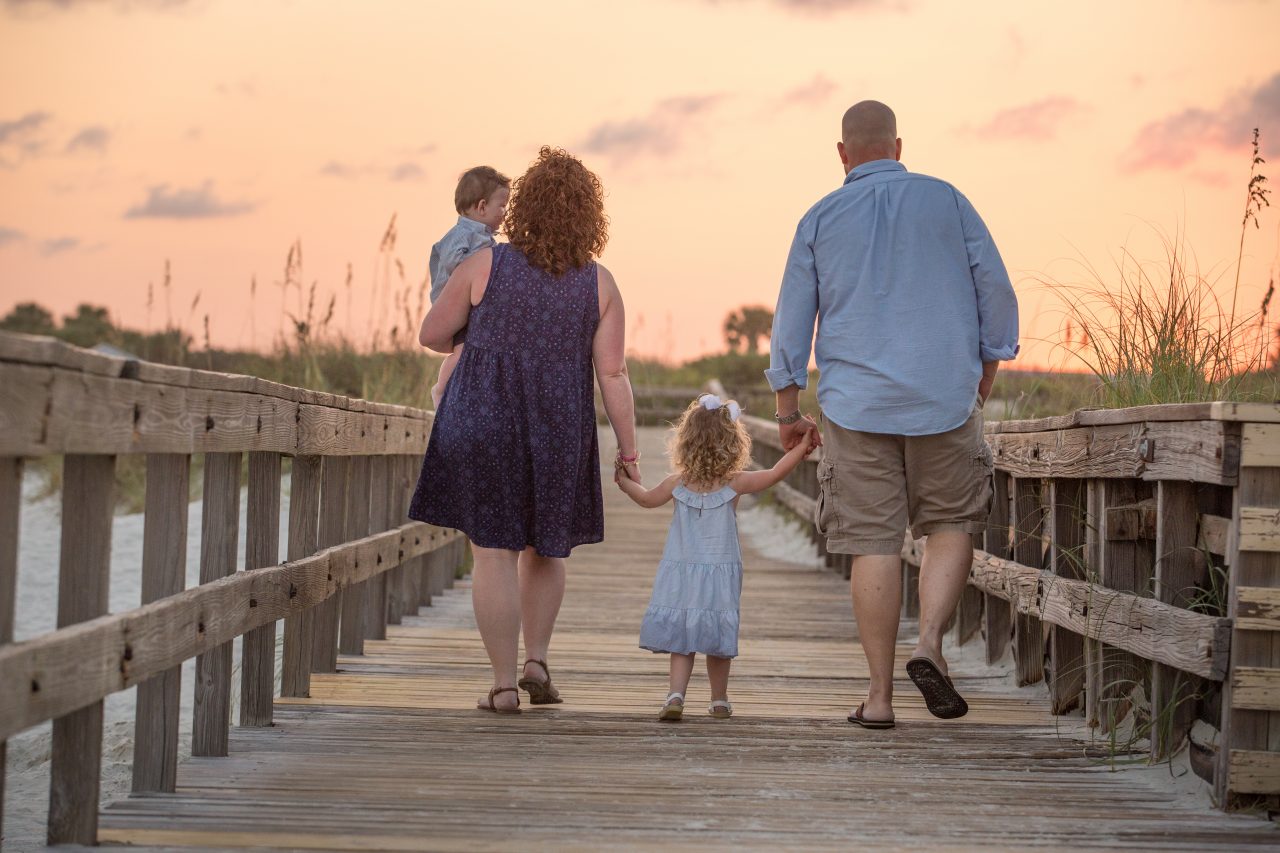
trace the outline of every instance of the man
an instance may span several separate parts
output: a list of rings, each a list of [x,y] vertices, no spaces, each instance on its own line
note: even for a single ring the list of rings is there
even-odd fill
[[[1005,268],[986,226],[965,197],[944,181],[905,171],[894,112],[877,101],[862,101],[845,112],[838,151],[846,176],[843,186],[819,201],[801,219],[788,258],[775,315],[768,380],[776,395],[780,439],[787,449],[819,427],[799,412],[798,390],[806,387],[811,345],[819,368],[818,401],[822,412],[824,457],[819,466],[818,524],[831,552],[852,554],[852,605],[871,674],[867,699],[849,715],[848,721],[869,728],[893,727],[893,665],[902,595],[900,553],[908,524],[915,538],[927,537],[920,575],[920,638],[906,669],[934,715],[949,719],[967,714],[967,705],[951,683],[941,647],[943,630],[967,582],[972,560],[971,534],[984,526],[991,502],[991,456],[983,438],[981,407],[990,393],[1000,360],[1013,360],[1018,350],[1017,302]]]

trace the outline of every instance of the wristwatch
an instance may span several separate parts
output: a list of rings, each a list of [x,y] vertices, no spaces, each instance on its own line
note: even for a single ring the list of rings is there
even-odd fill
[[[801,411],[798,409],[793,413],[786,416],[782,416],[775,412],[775,420],[781,425],[787,425],[795,423],[801,419],[802,415]]]

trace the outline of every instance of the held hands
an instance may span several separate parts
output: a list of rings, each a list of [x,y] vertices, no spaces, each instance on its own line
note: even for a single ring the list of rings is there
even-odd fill
[[[811,416],[806,415],[797,422],[790,424],[779,424],[779,438],[784,450],[789,451],[803,441],[809,445],[805,452],[806,456],[818,447],[822,446],[821,436],[817,425]]]

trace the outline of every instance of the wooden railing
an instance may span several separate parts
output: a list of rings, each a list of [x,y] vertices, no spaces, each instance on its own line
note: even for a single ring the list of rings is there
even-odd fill
[[[981,635],[992,663],[1011,650],[1019,684],[1046,682],[1055,714],[1083,713],[1091,725],[1111,732],[1131,713],[1143,716],[1154,756],[1164,756],[1179,748],[1198,719],[1217,731],[1216,742],[1192,740],[1192,764],[1227,807],[1253,795],[1280,795],[1280,405],[1211,403],[1081,411],[1065,417],[988,424],[986,434],[995,462],[993,510],[985,533],[975,538],[974,562],[969,586],[952,621],[959,644]],[[811,525],[818,489],[816,471],[819,454],[774,489],[775,497]],[[917,616],[920,544],[907,539],[903,551],[905,616]],[[771,466],[781,454],[774,423],[748,417],[757,463]],[[850,557],[827,554],[827,564],[849,576]]]
[[[465,554],[458,533],[405,520],[407,505],[431,427],[430,412],[341,397],[238,376],[111,358],[45,338],[0,334],[0,781],[4,775],[2,741],[40,722],[53,720],[48,842],[93,844],[96,840],[105,696],[138,685],[133,790],[174,791],[178,750],[180,664],[196,657],[192,753],[205,756],[226,755],[231,714],[232,640],[243,636],[239,725],[271,726],[275,672],[276,620],[284,620],[281,691],[284,696],[307,696],[312,672],[335,672],[338,651],[352,654],[449,586]],[[12,643],[23,459],[62,454],[62,520],[56,631],[21,643]],[[141,607],[122,613],[107,614],[116,456],[145,453],[146,479]],[[191,455],[204,454],[200,585],[184,590]],[[279,561],[282,460],[291,456],[287,560]],[[246,558],[243,572],[236,568],[243,455],[247,454]]]

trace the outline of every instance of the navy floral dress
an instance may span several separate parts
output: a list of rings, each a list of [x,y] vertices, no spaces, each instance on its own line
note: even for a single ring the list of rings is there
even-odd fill
[[[516,550],[531,546],[546,557],[567,557],[574,546],[603,540],[603,508],[595,411],[592,345],[599,319],[597,268],[594,262],[556,277],[531,265],[520,250],[503,243],[493,249],[492,270],[482,302],[471,309],[462,354],[439,405],[421,473],[409,512],[409,518],[463,531],[476,546]]]

